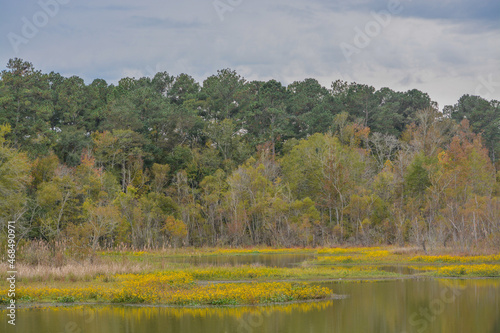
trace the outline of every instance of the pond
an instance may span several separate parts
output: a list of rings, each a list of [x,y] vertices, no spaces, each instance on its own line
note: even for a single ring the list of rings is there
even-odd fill
[[[276,267],[293,267],[306,260],[311,260],[315,258],[315,254],[244,254],[240,255],[225,255],[193,256],[171,257],[161,257],[148,259],[151,260],[162,262],[166,264],[171,263],[180,263],[196,265],[215,265],[219,266],[226,265],[230,266],[241,265],[247,265],[258,264],[263,266]]]
[[[180,332],[196,333],[253,332],[257,333],[274,332],[347,332],[378,333],[382,332],[411,333],[415,332],[468,333],[473,332],[500,333],[500,279],[437,279],[417,277],[411,278],[367,281],[336,281],[320,284],[331,289],[333,293],[346,297],[327,301],[264,306],[189,308],[153,306],[97,305],[81,305],[50,307],[30,307],[17,310],[16,326],[7,325],[6,311],[0,311],[4,319],[0,323],[0,332],[73,333],[121,333]],[[175,261],[205,264],[229,264],[256,263],[273,266],[290,266],[309,258],[285,255],[247,255],[228,257],[177,258]],[[400,267],[383,267],[388,270],[400,271]],[[403,268],[401,272],[413,273]]]

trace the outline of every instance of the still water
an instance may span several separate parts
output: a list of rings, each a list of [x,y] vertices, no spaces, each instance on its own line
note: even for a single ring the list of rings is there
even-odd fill
[[[110,305],[80,305],[56,307],[31,307],[17,310],[16,326],[7,325],[6,311],[1,311],[0,332],[45,333],[146,333],[154,332],[178,333],[264,333],[269,332],[278,333],[341,332],[380,333],[384,332],[405,333],[439,332],[444,333],[500,333],[500,279],[449,279],[409,278],[405,279],[374,281],[338,281],[320,284],[331,289],[334,294],[345,295],[345,298],[326,301],[270,306],[190,308]],[[222,265],[257,263],[270,266],[293,266],[308,258],[283,255],[251,255],[247,256],[184,258],[175,258],[176,262]],[[383,269],[412,275],[411,270],[396,266]]]
[[[227,256],[223,255],[205,256],[168,257],[162,258],[163,257],[149,259],[162,262],[166,264],[171,263],[183,263],[197,265],[225,265],[229,266],[258,264],[263,266],[276,267],[292,267],[297,265],[306,260],[310,260],[315,258],[315,254],[245,254],[243,255],[231,255]]]

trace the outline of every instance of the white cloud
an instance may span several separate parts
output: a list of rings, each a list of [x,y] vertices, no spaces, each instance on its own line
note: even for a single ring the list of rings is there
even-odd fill
[[[67,75],[79,75],[88,82],[95,78],[102,78],[115,83],[124,76],[151,76],[153,71],[167,71],[174,75],[184,72],[200,81],[222,68],[233,68],[249,80],[267,80],[273,78],[286,84],[309,77],[315,78],[328,88],[333,80],[341,78],[380,87],[387,86],[396,90],[421,89],[442,105],[455,103],[461,95],[478,91],[489,98],[500,99],[500,86],[492,91],[477,88],[481,77],[492,75],[494,81],[500,81],[500,29],[493,19],[495,15],[483,9],[471,10],[471,18],[460,19],[471,5],[468,1],[434,4],[427,0],[417,4],[403,1],[403,11],[391,17],[390,22],[371,38],[369,44],[351,57],[350,64],[345,58],[340,47],[341,43],[353,44],[357,26],[362,31],[375,20],[370,11],[387,10],[387,1],[341,1],[333,3],[329,1],[280,0],[272,2],[244,0],[220,20],[212,1],[191,0],[182,2],[148,1],[100,1],[92,0],[84,3],[71,1],[26,45],[21,45],[19,54],[15,54],[5,37],[0,42],[0,66],[4,66],[10,58],[17,56],[33,62],[36,67],[46,72],[55,71]],[[1,14],[0,36],[6,36],[9,31],[21,31],[21,15],[30,16],[38,7],[18,4],[13,11],[16,15]],[[444,8],[457,16],[445,18]]]

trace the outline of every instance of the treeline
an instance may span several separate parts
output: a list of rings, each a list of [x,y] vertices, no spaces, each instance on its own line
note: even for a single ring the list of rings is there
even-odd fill
[[[56,73],[45,74],[35,70],[32,64],[16,58],[9,61],[0,81],[0,171],[0,221],[5,239],[7,220],[17,220],[17,237],[21,240],[42,240],[52,244],[63,241],[79,250],[127,244],[136,248],[191,245],[224,246],[264,245],[277,246],[314,246],[334,244],[406,244],[458,246],[462,249],[480,246],[497,247],[500,243],[500,175],[497,171],[500,148],[500,114],[498,101],[488,101],[476,96],[465,95],[453,106],[446,106],[442,114],[428,95],[417,90],[402,92],[335,80],[329,90],[312,78],[285,86],[276,81],[248,81],[229,69],[222,70],[200,84],[187,74],[172,76],[165,72],[156,74],[153,78],[124,78],[115,86],[98,79],[87,85],[78,77],[65,78]]]

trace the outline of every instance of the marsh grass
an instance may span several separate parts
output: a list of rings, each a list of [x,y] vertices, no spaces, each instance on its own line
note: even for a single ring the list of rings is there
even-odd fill
[[[114,274],[137,273],[151,271],[150,265],[146,263],[140,263],[127,260],[117,261],[104,260],[97,262],[92,262],[87,261],[80,263],[75,262],[66,264],[62,266],[56,267],[48,265],[36,265],[16,264],[17,273],[17,279],[20,283],[29,282],[47,282],[51,281],[56,282],[88,282],[101,277],[106,277],[110,280]],[[8,267],[7,263],[0,263],[0,278],[4,281],[7,276]]]

